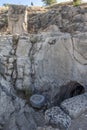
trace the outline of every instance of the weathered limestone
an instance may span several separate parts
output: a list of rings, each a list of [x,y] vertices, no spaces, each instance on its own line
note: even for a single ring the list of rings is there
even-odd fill
[[[22,89],[29,89],[31,84],[31,75],[30,77],[31,71],[31,66],[30,57],[29,57],[32,46],[28,37],[24,37],[26,38],[22,39],[23,38],[19,39],[19,40],[16,53],[17,61],[16,59],[17,71],[17,79],[16,84],[17,82],[16,87],[16,88],[21,90]],[[20,87],[19,86],[19,81],[20,83]]]
[[[86,64],[86,58],[83,57],[81,60],[81,56],[80,54],[79,57],[77,53],[76,54],[78,48],[80,53],[86,56],[86,42],[85,42],[87,35],[86,33],[80,34],[75,36],[71,36],[68,34],[57,34],[57,33],[53,36],[52,36],[53,34],[52,33],[45,35],[42,33],[43,35],[42,42],[43,43],[39,42],[35,45],[37,45],[36,51],[37,50],[34,56],[35,75],[35,77],[36,77],[34,81],[35,85],[35,89],[36,88],[40,91],[44,91],[50,93],[51,90],[51,94],[49,94],[51,100],[52,102],[52,98],[59,91],[58,86],[60,86],[72,80],[74,81],[78,81],[80,83],[85,86],[87,83],[87,82],[85,79],[86,76],[87,78],[87,66],[82,60],[84,60]],[[85,43],[85,47],[79,45],[83,43],[84,46]],[[52,44],[52,43],[55,39],[55,43]],[[77,45],[77,49],[76,49],[76,45]],[[77,60],[77,55],[78,57],[78,59]],[[51,44],[48,43],[50,42]],[[42,49],[39,49],[40,48]]]
[[[1,75],[5,74],[5,68],[4,70],[2,63],[1,65],[1,60],[0,62],[0,74],[3,74]]]
[[[52,37],[50,36],[54,33],[50,34],[47,33],[47,35],[43,35],[43,38],[42,41],[44,38],[44,42],[43,40],[41,45],[41,42],[38,42],[37,45],[37,52],[34,57],[35,67],[35,75],[37,75],[35,81],[35,85],[39,90],[39,86],[41,90],[42,88],[42,91],[46,91],[44,90],[47,89],[46,85],[47,83],[50,88],[51,84],[55,83],[57,85],[61,85],[68,80],[73,79],[73,72],[72,74],[73,62],[74,62],[71,58],[70,54],[68,53],[66,52],[68,52],[65,46],[67,43],[67,47],[68,45],[70,50],[72,49],[72,45],[71,45],[72,43],[71,38],[69,34],[57,34],[56,32],[56,36],[52,36]],[[66,40],[67,38],[66,42],[67,41],[65,45],[65,38]],[[55,44],[54,42],[55,40]],[[65,56],[66,54],[66,58]],[[42,49],[39,49],[40,48]]]
[[[10,118],[11,114],[15,112],[15,108],[13,104],[12,98],[14,97],[12,93],[11,92],[11,88],[12,90],[11,85],[11,84],[5,80],[4,81],[3,77],[0,76],[0,107],[1,105],[0,110],[0,129],[3,129],[3,127],[8,120]]]
[[[61,30],[61,31],[65,32],[74,33],[78,33],[78,31],[82,32],[86,32],[87,30],[86,22],[87,20],[86,14],[87,14],[85,6],[84,8],[80,6],[79,7],[75,7],[68,5],[62,6],[64,5],[60,6],[62,5],[56,5],[56,6],[54,5],[53,7],[45,8],[47,10],[43,13],[35,13],[33,16],[33,12],[32,10],[31,15],[29,11],[28,18],[28,32],[38,32],[38,30],[42,30],[46,29],[49,25],[53,25],[54,24],[58,26]]]
[[[59,127],[62,129],[68,129],[71,122],[71,118],[66,114],[58,107],[53,107],[49,109],[54,101],[54,97],[59,93],[58,98],[60,98],[62,86],[61,85],[65,84],[69,81],[73,80],[78,82],[82,85],[86,87],[87,83],[87,23],[87,10],[82,8],[78,7],[73,8],[72,6],[59,6],[53,7],[49,10],[50,9],[41,9],[37,11],[33,7],[26,10],[26,7],[10,5],[9,13],[6,12],[5,19],[8,13],[8,21],[6,21],[6,27],[5,23],[3,16],[5,14],[1,11],[0,20],[3,18],[2,22],[0,22],[0,31],[5,27],[5,32],[7,29],[8,33],[14,34],[19,33],[15,35],[1,35],[0,38],[0,129],[7,130],[34,130],[38,129],[47,130],[57,130],[49,126],[45,123],[44,116],[44,110],[48,109],[45,114],[45,119],[46,117],[47,122],[53,125],[53,127]],[[87,94],[84,94],[64,101],[61,106],[72,118],[76,118],[86,110],[87,103],[86,102]],[[27,104],[32,93],[36,93],[44,95],[47,101],[44,107],[38,112],[30,107],[29,104]],[[38,34],[26,34],[27,30],[29,32],[35,32]],[[76,104],[80,105],[79,109]],[[8,29],[6,28],[8,23]]]
[[[81,95],[68,99],[67,99],[61,103],[61,106],[63,110],[69,114],[71,118],[76,118],[86,111],[87,111],[87,93]]]
[[[0,107],[1,105],[0,112],[0,116],[3,116],[4,113],[5,117],[6,118],[8,119],[11,113],[15,111],[13,110],[15,110],[10,97],[5,94],[5,92],[1,92],[0,101]]]
[[[30,107],[27,104],[26,106],[26,101],[22,99],[17,96],[15,91],[12,90],[14,90],[12,85],[8,82],[3,79],[3,77],[0,77],[0,107],[1,105],[0,110],[0,129],[7,130],[20,130],[18,129],[25,130],[36,130],[37,128],[37,124],[35,122],[34,117],[33,119],[33,113],[34,115],[35,116],[36,116],[35,113],[36,114],[34,110]],[[42,119],[44,118],[43,116]]]
[[[55,127],[57,127],[61,129],[62,130],[67,130],[71,124],[71,120],[69,116],[62,111],[59,107],[55,107],[48,109],[45,113],[45,118],[48,124],[53,125]]]
[[[86,41],[87,43],[87,35],[82,34],[84,35],[82,35],[78,34],[77,37],[74,37],[73,40],[74,54],[75,59],[82,64],[86,65],[87,63],[87,51],[86,53],[87,46]]]
[[[34,32],[35,33],[40,32],[38,31],[44,30],[49,26],[54,24],[58,26],[61,30],[63,32],[68,32],[72,34],[82,32],[87,32],[87,10],[85,6],[86,4],[78,7],[74,7],[71,5],[58,5],[58,3],[55,7],[55,5],[51,7],[27,7],[20,5],[10,5],[6,7],[0,7],[0,32],[5,32],[6,34],[11,33],[17,33],[21,34],[29,32],[30,33]]]
[[[35,123],[33,117],[32,119],[32,114],[26,112],[24,113],[19,113],[17,116],[17,123],[20,129],[23,130],[36,130],[37,127]]]
[[[42,92],[48,92],[49,98],[52,102],[53,97],[60,91],[60,86],[72,80],[78,81],[80,83],[84,86],[86,86],[87,82],[87,60],[86,44],[87,34],[85,33],[79,33],[81,34],[71,36],[70,34],[64,33],[59,32],[59,30],[56,26],[52,26],[47,29],[47,32],[43,32],[40,34],[34,34],[29,37],[24,36],[24,37],[20,36],[17,41],[17,38],[13,36],[6,36],[0,37],[0,46],[1,52],[0,50],[1,64],[1,68],[2,66],[5,72],[4,76],[8,81],[12,81],[16,89],[23,90],[28,90],[33,91],[35,89]],[[52,31],[54,27],[55,32],[52,32]],[[17,43],[14,42],[16,41]],[[51,96],[50,94],[51,91]]]

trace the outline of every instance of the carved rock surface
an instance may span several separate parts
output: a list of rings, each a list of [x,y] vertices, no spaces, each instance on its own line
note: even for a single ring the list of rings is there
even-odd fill
[[[44,106],[45,101],[45,97],[43,95],[37,94],[35,94],[30,97],[30,102],[33,107],[38,108],[42,108],[40,107]]]
[[[87,84],[87,10],[86,8],[67,6],[61,6],[55,5],[55,8],[51,7],[50,9],[46,8],[45,9],[41,8],[28,7],[22,6],[18,6],[12,5],[4,10],[0,9],[0,33],[4,32],[6,33],[10,33],[11,35],[0,35],[0,130],[29,130],[44,129],[42,130],[56,129],[49,126],[45,127],[45,123],[43,111],[36,111],[29,106],[27,101],[34,91],[35,92],[45,95],[49,105],[49,99],[52,104],[54,98],[57,93],[61,94],[61,85],[65,84],[70,81],[76,81],[87,88],[86,86]],[[87,93],[82,95],[66,100],[61,104],[62,108],[68,112],[71,117],[76,118],[87,109],[86,99]],[[45,114],[46,119],[54,126],[55,125],[65,130],[69,127],[71,121],[70,117],[66,114],[58,107],[54,107],[47,110]],[[33,34],[26,34],[26,32],[36,32]],[[23,35],[12,35],[15,33],[21,34]],[[70,103],[67,109],[68,103]],[[79,107],[77,109],[77,103]],[[49,120],[52,116],[52,120]],[[49,115],[50,112],[51,117]]]
[[[87,33],[79,33],[81,34],[71,36],[70,34],[66,33],[61,33],[56,25],[52,27],[48,28],[47,32],[43,32],[40,34],[34,34],[30,35],[30,37],[26,36],[20,36],[19,39],[15,45],[13,42],[13,37],[11,36],[6,36],[0,37],[0,54],[1,64],[0,66],[3,68],[4,72],[4,77],[5,77],[7,81],[13,82],[13,85],[15,85],[15,88],[19,90],[26,90],[30,93],[34,91],[34,89],[35,89],[42,92],[48,92],[49,98],[52,102],[52,98],[56,95],[56,93],[60,92],[60,86],[72,80],[73,81],[77,81],[83,85],[84,86],[86,86],[87,82],[87,53],[86,49],[87,45],[86,46]],[[34,38],[34,43],[31,42],[31,36],[33,40]],[[52,32],[52,31],[54,27],[55,32]]]
[[[70,81],[77,81],[83,85],[84,87],[87,83],[87,81],[85,80],[87,76],[87,62],[86,57],[87,59],[86,49],[87,43],[86,45],[87,34],[85,33],[81,34],[81,32],[78,37],[78,35],[72,36],[70,34],[66,34],[60,33],[59,35],[59,32],[53,33],[50,30],[50,34],[49,32],[44,34],[42,33],[43,34],[42,41],[38,42],[34,45],[36,52],[33,56],[34,58],[34,76],[35,76],[34,80],[35,88],[39,90],[40,91],[44,92],[48,91],[48,93],[50,93],[51,90],[53,92],[50,94],[49,95],[51,100],[52,98],[52,96],[56,95],[56,91],[57,93],[60,89],[60,86],[58,90],[58,86],[68,83],[66,82]],[[51,41],[52,43],[54,40],[55,38],[55,44],[53,43],[52,45]],[[49,40],[50,42],[51,44],[49,44]]]
[[[11,5],[9,6],[8,17],[8,26],[10,33],[15,34],[15,33],[22,34],[26,32],[26,23],[27,21],[25,19],[26,15],[25,17],[26,13],[25,14],[26,10],[25,12],[26,8],[26,6],[18,5]]]

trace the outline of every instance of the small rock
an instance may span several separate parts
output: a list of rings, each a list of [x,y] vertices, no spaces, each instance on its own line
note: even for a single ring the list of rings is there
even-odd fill
[[[45,118],[47,123],[55,127],[57,127],[63,130],[64,130],[68,129],[71,123],[71,118],[66,114],[58,107],[53,107],[49,109],[45,112]]]
[[[13,69],[13,64],[11,62],[8,67],[9,71],[11,69]]]
[[[47,42],[51,45],[54,45],[56,43],[56,39],[51,39]]]
[[[12,70],[8,70],[8,75],[11,75],[12,74]]]
[[[35,94],[36,95],[32,95],[30,98],[30,102],[32,106],[32,107],[36,108],[40,108],[44,105],[45,101],[45,97],[43,95]]]
[[[14,59],[13,58],[9,58],[9,63],[13,63],[14,61]]]

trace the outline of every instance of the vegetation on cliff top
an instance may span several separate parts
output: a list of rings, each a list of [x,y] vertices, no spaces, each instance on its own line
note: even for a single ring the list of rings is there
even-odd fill
[[[58,0],[42,0],[42,3],[43,1],[45,5],[51,5],[58,2],[56,1]],[[76,6],[80,5],[81,4],[81,0],[73,0],[73,5]]]
[[[45,5],[50,5],[58,2],[55,0],[42,0],[43,3],[44,1]]]

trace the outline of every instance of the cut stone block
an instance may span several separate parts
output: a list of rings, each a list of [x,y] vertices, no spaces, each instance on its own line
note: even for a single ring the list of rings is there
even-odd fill
[[[18,5],[11,5],[9,6],[8,15],[8,27],[10,32],[14,34],[16,33],[21,34],[28,32],[27,31],[27,19],[25,19],[26,15],[27,17],[26,6]]]
[[[49,109],[45,112],[45,119],[47,123],[48,124],[54,126],[52,127],[56,127],[59,128],[63,130],[67,130],[71,124],[71,118],[66,114],[58,107],[53,107]]]
[[[67,99],[61,103],[61,106],[64,111],[68,114],[70,114],[68,115],[72,118],[76,118],[81,115],[81,114],[87,110],[87,93],[83,93],[85,94],[82,94],[78,96],[76,96],[72,98]]]

